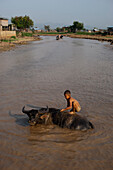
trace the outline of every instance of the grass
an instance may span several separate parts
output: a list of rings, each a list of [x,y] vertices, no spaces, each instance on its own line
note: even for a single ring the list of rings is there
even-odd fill
[[[26,36],[31,37],[33,36],[33,33],[27,33],[23,32],[21,33],[22,37]]]
[[[14,36],[10,37],[13,39],[16,39],[16,37]]]
[[[96,33],[83,32],[76,32],[77,35],[96,35]]]
[[[104,33],[100,32],[94,32],[88,33],[90,32],[76,32],[77,35],[97,35],[106,36],[107,34],[107,32],[102,32]]]
[[[10,43],[19,39],[15,39],[17,38],[14,36],[9,39],[1,39],[1,42],[10,42]]]
[[[37,33],[41,35],[42,34],[49,35],[56,34],[54,35],[63,34],[67,34],[64,32],[39,32],[41,33]]]
[[[1,42],[9,42],[9,40],[3,39],[2,38]]]
[[[79,31],[75,33],[69,32],[41,32],[37,34],[42,35],[52,35],[65,34],[69,34],[82,35],[94,35],[92,36],[97,35],[106,36],[107,34],[106,33],[96,32],[98,33],[94,32],[90,32],[92,33],[86,32],[79,32]]]

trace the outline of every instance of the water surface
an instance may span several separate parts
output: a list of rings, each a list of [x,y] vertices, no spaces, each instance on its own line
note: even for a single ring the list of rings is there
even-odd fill
[[[110,43],[103,43],[93,40],[73,39],[64,37],[64,40],[55,41],[55,37],[43,37],[42,41],[33,42],[27,45],[24,45],[10,51],[0,53],[0,147],[0,169],[34,169],[51,169],[55,170],[60,169],[74,169],[87,170],[98,169],[96,170],[105,169],[109,170],[113,169],[113,47],[108,44]],[[29,104],[39,106],[44,106],[48,105],[50,107],[63,108],[66,106],[66,102],[62,93],[67,89],[71,90],[73,96],[79,101],[83,111],[80,114],[87,117],[94,125],[96,129],[83,132],[66,129],[63,129],[54,125],[51,126],[39,125],[35,127],[30,127],[26,120],[28,120],[26,115],[22,114],[21,109],[24,105]]]

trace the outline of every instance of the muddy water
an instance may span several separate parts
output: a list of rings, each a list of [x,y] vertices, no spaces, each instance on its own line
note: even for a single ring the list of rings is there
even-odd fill
[[[43,37],[43,40],[38,42],[33,42],[24,46],[19,46],[15,49],[8,52],[4,52],[0,53],[0,169],[15,169],[19,170],[32,169],[46,169],[50,170],[69,169],[91,170],[95,169],[99,170],[102,169],[113,170],[113,47],[106,43],[102,43],[97,41],[91,40],[65,38],[57,42],[54,37]],[[63,96],[63,91],[69,88],[72,92],[72,96],[76,98],[80,103],[82,107],[82,111],[80,114],[84,115],[94,124],[95,128],[94,130],[90,130],[86,132],[74,131],[67,129],[63,129],[57,126],[49,126],[39,125],[31,128],[27,122],[27,116],[21,113],[21,109],[23,106],[29,104],[39,106],[44,106],[48,105],[50,107],[62,108],[66,106],[66,102]]]

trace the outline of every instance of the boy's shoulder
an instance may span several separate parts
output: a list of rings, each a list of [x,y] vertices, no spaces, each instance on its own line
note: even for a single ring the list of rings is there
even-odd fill
[[[74,98],[72,97],[71,96],[70,101],[74,102],[72,101],[76,102],[78,101]]]
[[[72,97],[69,99],[73,100],[77,100],[75,98]]]

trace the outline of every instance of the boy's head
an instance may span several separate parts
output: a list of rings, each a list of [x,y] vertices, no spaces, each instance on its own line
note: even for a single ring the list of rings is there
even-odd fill
[[[66,90],[64,93],[65,98],[68,99],[71,97],[71,93],[70,90]]]

